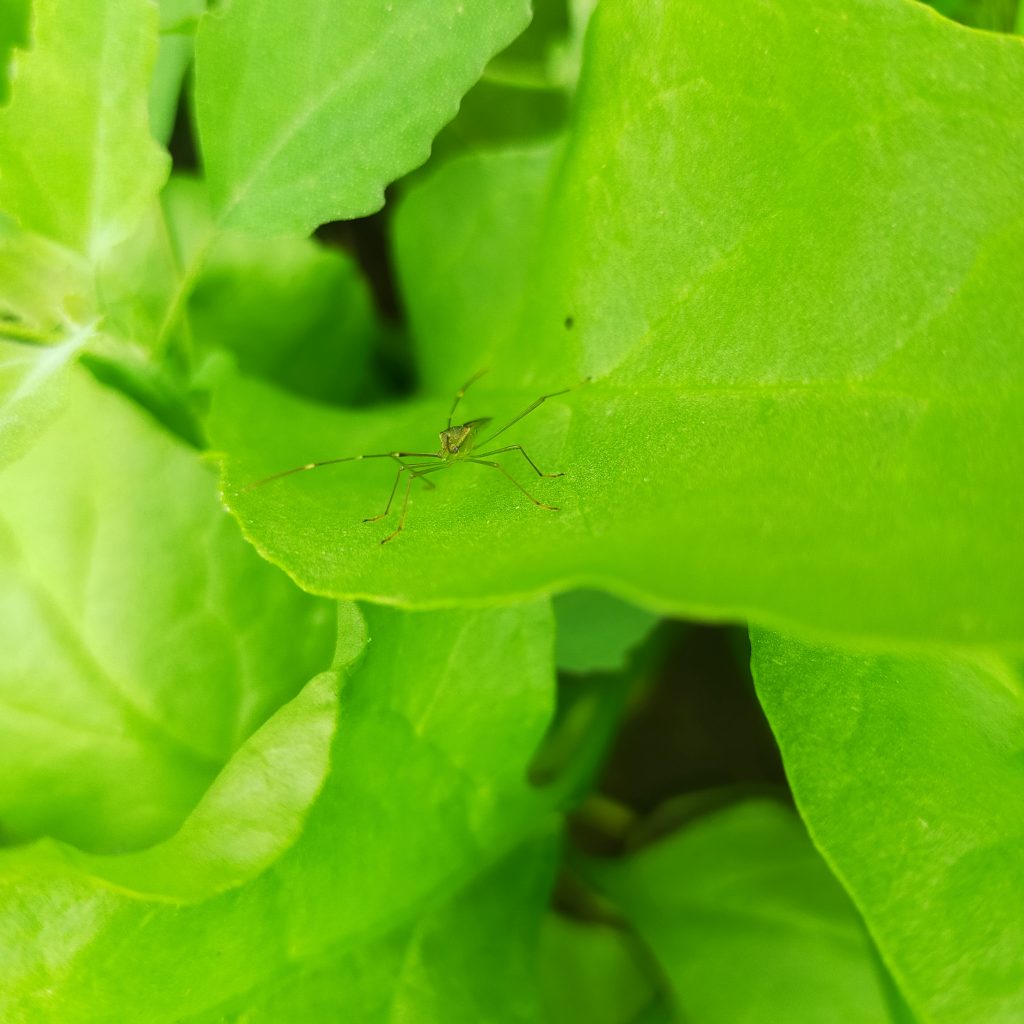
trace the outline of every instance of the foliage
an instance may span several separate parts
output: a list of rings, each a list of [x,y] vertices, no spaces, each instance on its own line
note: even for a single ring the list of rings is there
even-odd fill
[[[905,0],[541,2],[461,0],[368,3],[166,0],[12,0],[0,14],[0,932],[0,1017],[4,1022],[425,1021],[826,1021],[1017,1021],[1024,1013],[1021,801],[1024,466],[1024,217],[1023,48],[1007,0],[922,5]],[[629,795],[626,734],[695,671],[736,675],[733,659],[694,668],[669,617],[750,625],[753,686],[780,750],[795,809],[778,776],[660,764],[667,803]],[[524,446],[495,457],[542,508],[492,469],[463,460],[423,480],[399,477],[393,451],[434,453],[456,389],[480,370],[454,421],[492,416],[492,433],[543,395],[551,396],[494,443]],[[363,454],[377,457],[251,484],[295,466]]]

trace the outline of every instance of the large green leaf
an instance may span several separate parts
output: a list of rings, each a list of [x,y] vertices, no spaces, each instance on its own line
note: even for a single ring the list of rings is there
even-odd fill
[[[459,100],[479,76],[488,58],[521,31],[530,17],[527,0],[415,0],[403,3],[338,4],[332,0],[306,0],[299,9],[263,0],[234,0],[202,19],[196,43],[196,102],[204,164],[219,218],[238,226],[271,234],[292,230],[307,233],[322,222],[367,214],[382,205],[384,185],[428,158],[431,138],[455,115]]]
[[[418,1024],[537,1024],[539,999],[536,971],[538,933],[551,886],[557,846],[549,835],[523,846],[486,875],[410,925],[403,925],[379,940],[331,952],[272,977],[259,991],[251,992],[207,1014],[181,1019],[188,1024],[282,1024],[321,1024],[333,1020],[380,1024],[408,1021]]]
[[[597,14],[572,134],[562,160],[549,149],[452,163],[406,204],[397,232],[403,278],[433,403],[350,420],[238,387],[224,397],[213,435],[228,453],[228,499],[256,545],[313,591],[422,604],[550,591],[585,582],[692,615],[750,618],[869,641],[1022,644],[1024,547],[1015,542],[1024,513],[1024,448],[1006,442],[1024,431],[1019,274],[1024,244],[1018,201],[1024,181],[1024,121],[1005,118],[1024,85],[1024,50],[1016,39],[967,31],[911,3],[796,4],[783,20],[767,5],[747,5],[725,18],[716,3],[653,4],[611,0]],[[459,415],[511,415],[539,394],[595,377],[594,383],[545,407],[501,439],[523,444],[543,469],[567,472],[564,481],[538,481],[516,452],[506,456],[511,470],[560,514],[535,509],[494,473],[470,466],[459,485],[416,501],[408,532],[382,552],[360,519],[381,510],[391,481],[384,467],[344,466],[240,494],[254,478],[315,459],[401,448],[430,450],[454,388],[480,367],[491,367]]]
[[[769,800],[751,800],[714,813],[622,861],[590,861],[585,870],[613,900],[654,952],[671,984],[685,1020],[700,1024],[731,1024],[736,1021],[778,1021],[813,1024],[876,1024],[894,1019],[888,1009],[885,983],[870,941],[853,907],[818,855],[792,812]]]
[[[239,745],[330,658],[331,607],[299,592],[251,552],[217,504],[212,477],[188,449],[168,438],[143,415],[78,370],[72,374],[63,410],[26,456],[0,474],[0,581],[0,806],[5,839],[20,841],[49,834],[97,851],[143,846],[172,832]]]
[[[17,56],[10,104],[0,111],[0,208],[15,217],[21,225],[77,251],[97,256],[128,234],[167,174],[168,158],[150,136],[146,97],[156,51],[157,15],[149,0],[37,0],[33,4],[32,49]]]
[[[956,1023],[970,1020],[1011,1023],[1024,1015],[1024,916],[1020,912],[1024,878],[1024,790],[1022,680],[1019,670],[997,658],[861,656],[826,647],[810,647],[775,634],[753,633],[753,667],[758,693],[778,741],[794,795],[812,836],[856,902],[909,1002],[927,1021]]]
[[[24,865],[31,873],[49,872],[53,878],[70,877],[89,886],[111,884],[134,898],[161,903],[186,903],[205,900],[249,882],[278,859],[299,836],[309,810],[327,775],[331,742],[338,717],[338,673],[326,671],[310,681],[296,697],[274,713],[232,756],[178,830],[166,840],[136,851],[112,855],[92,854],[46,838],[0,861],[0,869],[17,873]],[[61,794],[51,790],[48,798],[57,801]]]
[[[371,944],[392,929],[413,928],[444,899],[475,879],[546,820],[564,793],[530,789],[525,768],[546,727],[553,705],[552,620],[545,603],[504,609],[410,614],[368,607],[365,624],[353,605],[339,607],[339,646],[335,667],[343,676],[341,712],[331,751],[332,769],[299,840],[258,878],[203,901],[147,897],[141,886],[128,893],[77,870],[63,868],[32,845],[0,853],[0,1018],[11,1021],[53,1019],[65,1024],[102,1024],[113,1019],[168,1024],[205,1012],[272,1000],[275,982],[286,988],[364,948],[367,970],[381,950]],[[365,998],[386,999],[396,980],[382,966]],[[443,938],[432,932],[428,944],[413,940],[405,946],[444,959]],[[199,850],[185,848],[179,871],[188,872]],[[524,896],[522,887],[509,888],[510,902]],[[379,954],[395,965],[394,948]],[[470,985],[466,998],[480,998]],[[507,902],[509,915],[522,913]]]

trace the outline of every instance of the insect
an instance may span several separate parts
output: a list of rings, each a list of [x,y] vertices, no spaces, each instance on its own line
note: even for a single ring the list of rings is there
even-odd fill
[[[271,475],[246,486],[243,490],[250,490],[287,476],[345,462],[379,458],[391,459],[399,463],[399,468],[383,513],[363,519],[364,524],[376,522],[388,516],[404,473],[407,480],[399,521],[396,529],[379,542],[383,545],[394,539],[404,529],[412,485],[415,480],[421,479],[427,488],[434,489],[434,483],[426,478],[431,474],[451,468],[458,462],[467,462],[495,469],[502,474],[536,506],[549,511],[558,511],[558,507],[540,501],[528,492],[499,462],[494,461],[491,457],[517,451],[540,478],[560,478],[564,473],[543,473],[519,443],[484,451],[479,451],[549,399],[562,395],[574,389],[568,388],[542,396],[498,429],[478,441],[478,437],[492,421],[492,417],[484,417],[453,425],[452,420],[460,402],[466,392],[486,371],[480,371],[468,380],[455,395],[448,416],[447,426],[439,432],[440,450],[433,453],[396,451],[344,457],[309,463]]]

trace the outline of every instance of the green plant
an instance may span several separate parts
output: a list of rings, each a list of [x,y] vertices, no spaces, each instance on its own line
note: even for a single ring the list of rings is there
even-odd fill
[[[0,1012],[3,1022],[424,1021],[1017,1021],[1024,1012],[1023,819],[1024,267],[1024,47],[1019,37],[961,26],[910,0],[554,3],[447,0],[371,3],[166,0],[11,0],[0,18],[0,266]],[[776,738],[796,810],[771,771],[722,770],[671,747],[654,797],[628,803],[619,774],[628,732],[701,645],[662,618],[748,624],[755,694]],[[569,388],[507,434],[562,479],[541,482],[555,513],[538,510],[499,476],[464,464],[414,487],[407,529],[361,522],[381,510],[397,469],[389,458],[344,464],[248,488],[286,467],[363,453],[434,450],[454,391],[484,367],[458,416],[509,418],[541,394]],[[981,28],[1012,29],[1013,6],[995,1],[935,6]],[[735,674],[747,639],[734,628],[711,676]],[[365,255],[383,229],[394,278]],[[751,689],[739,746],[760,743]],[[391,286],[405,315],[388,315]]]

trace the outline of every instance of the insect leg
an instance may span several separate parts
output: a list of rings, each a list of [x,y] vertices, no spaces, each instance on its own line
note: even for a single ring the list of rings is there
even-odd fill
[[[394,498],[401,477],[408,467],[404,463],[398,471],[384,511],[376,516],[364,518],[363,523],[370,523],[375,522],[387,516]]]
[[[449,468],[448,463],[437,466],[432,466],[417,473],[417,466],[404,467],[410,470],[398,527],[390,534],[380,541],[381,546],[392,540],[403,530],[407,513],[412,483],[416,478],[430,473]]]
[[[514,444],[495,450],[479,453],[478,458],[482,458],[512,451],[519,451],[520,453],[539,477],[554,478],[566,475],[562,472],[550,474],[542,472],[525,451],[521,445]]]
[[[440,455],[436,453],[390,452],[388,453],[378,453],[338,458],[309,463],[280,472],[271,475],[246,485],[242,490],[246,491],[260,487],[275,480],[294,474],[317,469],[326,466],[342,463],[377,458],[390,458],[399,461],[403,458],[420,458],[441,459]]]
[[[414,471],[429,464],[419,464],[409,465],[402,463],[397,475],[384,511],[378,515],[363,519],[363,523],[370,523],[378,521],[388,515],[402,474],[408,470],[414,478],[423,475]],[[435,485],[429,481],[424,481],[432,490]],[[441,468],[440,466],[431,466],[430,468],[435,470]]]
[[[541,508],[554,511],[559,511],[558,507],[546,504],[533,497],[528,491],[497,462],[484,460],[470,457],[467,461],[497,469],[500,472],[520,490],[532,503]]]

